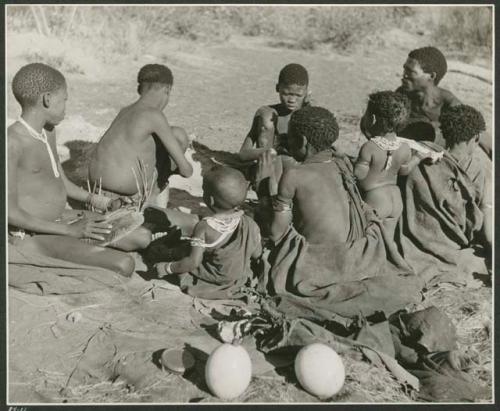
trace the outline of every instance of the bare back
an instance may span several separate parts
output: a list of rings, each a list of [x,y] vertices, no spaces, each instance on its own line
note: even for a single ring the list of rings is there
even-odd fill
[[[91,160],[89,172],[91,181],[98,181],[102,178],[102,187],[107,190],[126,195],[134,195],[137,190],[133,169],[137,172],[139,158],[147,166],[148,174],[148,180],[150,181],[156,165],[155,142],[147,122],[152,109],[135,103],[122,109],[112,123],[99,142]]]
[[[358,163],[364,163],[368,165],[368,172],[366,176],[359,181],[360,186],[364,191],[368,191],[378,187],[389,185],[396,185],[398,174],[402,165],[407,163],[411,157],[411,151],[408,145],[404,143],[397,149],[390,153],[386,150],[380,148],[373,141],[368,141],[361,147]],[[387,169],[386,167],[390,154],[391,164]]]
[[[349,231],[349,204],[348,197],[343,185],[342,177],[337,165],[333,161],[326,163],[306,163],[296,166],[285,172],[283,179],[280,183],[280,191],[279,196],[286,196],[293,191],[293,225],[299,233],[305,236],[309,243],[346,242]]]

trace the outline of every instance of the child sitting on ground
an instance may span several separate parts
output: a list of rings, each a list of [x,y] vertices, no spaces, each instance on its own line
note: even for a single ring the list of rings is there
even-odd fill
[[[309,93],[308,86],[309,80],[307,71],[301,64],[291,63],[282,68],[279,74],[278,82],[275,91],[279,93],[280,103],[261,107],[257,111],[254,117],[251,129],[245,139],[240,149],[239,156],[242,161],[257,160],[267,150],[272,149],[279,154],[288,154],[286,138],[288,131],[288,124],[291,114],[302,107],[309,104]]]
[[[218,167],[207,174],[203,181],[203,197],[206,204],[215,214],[202,219],[195,227],[191,241],[191,250],[190,255],[176,262],[157,263],[156,267],[159,277],[175,274],[181,274],[180,283],[182,289],[192,295],[208,298],[224,298],[233,297],[244,284],[252,277],[251,264],[251,259],[259,259],[262,253],[262,249],[259,229],[256,223],[239,209],[246,197],[248,184],[242,173],[237,170],[227,167]]]
[[[91,194],[69,181],[62,168],[56,150],[55,127],[65,118],[65,108],[68,95],[66,81],[62,73],[46,64],[32,63],[21,68],[13,78],[12,89],[15,97],[21,106],[22,112],[19,120],[10,126],[7,131],[8,159],[8,225],[9,243],[27,253],[65,260],[80,264],[102,267],[129,277],[134,271],[135,263],[132,257],[122,252],[90,244],[88,240],[104,241],[111,232],[113,226],[103,221],[103,215],[77,210],[65,210],[68,197],[88,204],[97,209],[106,210],[112,201],[101,195]],[[125,237],[113,243],[113,247],[127,251],[146,247],[151,240],[151,232],[143,227],[139,227]]]
[[[394,237],[395,229],[403,208],[401,193],[397,183],[398,175],[408,175],[413,168],[424,158],[434,158],[431,151],[426,153],[418,151],[412,157],[412,151],[408,145],[395,135],[406,123],[410,114],[410,102],[407,96],[393,91],[382,91],[370,95],[367,110],[373,114],[375,121],[371,129],[374,136],[361,147],[357,161],[355,165],[354,173],[358,180],[365,201],[374,208],[388,232],[390,239]]]
[[[461,169],[467,174],[474,186],[476,193],[475,202],[483,214],[483,219],[482,232],[484,243],[488,252],[491,253],[492,239],[492,191],[491,176],[484,169],[475,149],[480,141],[481,133],[485,131],[485,122],[481,113],[471,106],[463,105],[446,108],[441,114],[440,121],[442,134],[446,143],[445,145],[447,150],[456,161]]]

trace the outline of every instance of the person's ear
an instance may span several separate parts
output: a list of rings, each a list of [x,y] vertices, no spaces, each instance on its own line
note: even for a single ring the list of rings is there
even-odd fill
[[[278,82],[275,86],[276,93],[277,91],[279,94],[279,84]]]
[[[41,97],[43,107],[45,108],[49,108],[50,104],[50,101],[51,97],[49,92],[45,92],[47,93],[43,93]]]
[[[437,75],[436,72],[431,72],[427,74],[429,75],[429,78],[434,82],[432,83],[436,83],[436,79]]]
[[[312,92],[309,88],[306,93],[306,95],[304,99],[304,105],[309,104],[311,104],[312,96]]]
[[[308,143],[307,139],[304,135],[300,135],[299,138],[300,147],[303,148],[305,148],[306,147]]]
[[[480,137],[481,136],[479,132],[476,136],[475,134],[474,141],[475,143],[479,143]]]

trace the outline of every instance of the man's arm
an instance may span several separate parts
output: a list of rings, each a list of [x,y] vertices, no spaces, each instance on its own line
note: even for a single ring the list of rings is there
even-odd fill
[[[462,104],[462,103],[454,94],[447,90],[443,89],[441,89],[444,102],[446,106],[451,107],[457,106]]]
[[[279,183],[278,190],[278,195],[273,198],[273,218],[271,228],[270,238],[275,242],[279,241],[288,229],[292,221],[292,206],[296,190],[295,183],[295,175],[296,173],[294,169],[290,169],[284,173]]]
[[[182,148],[175,137],[165,116],[160,112],[155,111],[150,113],[146,121],[148,124],[150,133],[156,134],[169,154],[178,166],[179,172],[183,177],[190,177],[193,173],[193,168],[184,155]]]
[[[366,178],[369,172],[372,158],[372,152],[370,146],[367,141],[361,148],[359,153],[358,158],[354,167],[354,174],[356,178],[360,181]]]

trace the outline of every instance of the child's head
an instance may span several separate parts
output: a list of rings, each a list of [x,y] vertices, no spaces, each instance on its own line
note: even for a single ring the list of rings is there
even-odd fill
[[[407,122],[410,115],[411,107],[409,98],[406,95],[392,91],[382,91],[371,94],[369,97],[368,106],[369,111],[375,116],[375,122],[373,126],[373,134],[382,136],[390,132],[396,132],[402,129]]]
[[[167,66],[159,64],[147,64],[140,69],[137,79],[138,83],[138,93],[142,95],[147,92],[153,91],[161,94],[164,101],[163,107],[167,105],[171,89],[173,85],[173,75],[171,71]]]
[[[241,172],[233,168],[222,166],[218,166],[208,172],[203,181],[203,197],[205,202],[209,208],[224,211],[229,211],[241,205],[245,200],[247,193],[248,183]]]
[[[485,131],[485,122],[481,113],[471,106],[465,105],[457,105],[459,106],[448,107],[442,110],[439,120],[443,138],[445,139],[447,148],[452,148],[459,144],[464,143],[470,145],[472,149],[479,140],[480,134],[481,132]]]
[[[424,89],[431,85],[437,85],[447,72],[447,64],[446,59],[440,50],[434,47],[429,46],[413,50],[409,54],[407,60],[403,66],[404,70],[402,82],[403,88],[408,91],[416,91]]]
[[[48,124],[52,125],[56,125],[64,119],[67,96],[67,90],[65,78],[61,72],[45,64],[39,63],[32,63],[22,67],[15,75],[12,82],[12,88],[14,96],[21,106],[23,110],[29,110],[34,109],[43,110]]]
[[[294,112],[289,120],[288,141],[291,153],[296,160],[303,161],[307,156],[309,151],[308,147],[312,147],[316,152],[322,151],[331,147],[338,137],[339,129],[335,116],[328,110],[322,107],[306,106]]]
[[[294,63],[291,63],[282,68],[279,74],[278,82],[276,85],[276,90],[279,94],[281,103],[290,111],[294,111],[300,109],[305,102],[308,92],[308,82],[309,82],[307,70],[302,65]]]

